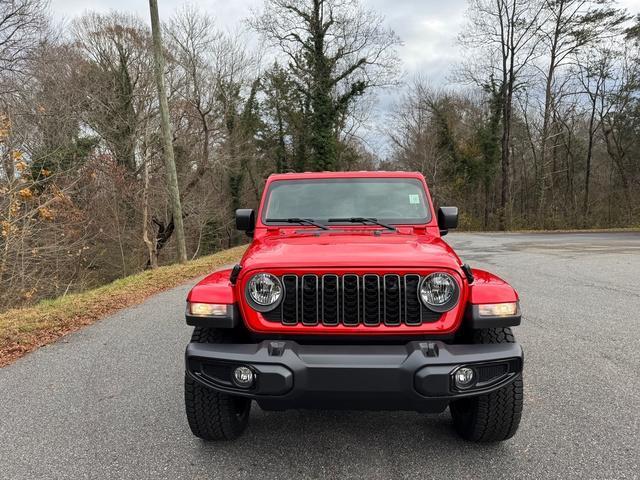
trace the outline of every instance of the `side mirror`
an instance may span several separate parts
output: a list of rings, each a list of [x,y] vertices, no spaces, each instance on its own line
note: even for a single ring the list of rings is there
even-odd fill
[[[449,229],[453,229],[457,227],[458,223],[458,207],[439,207],[437,214],[438,225],[440,230],[440,235],[446,235]]]
[[[252,234],[255,228],[255,213],[253,209],[237,209],[235,213],[236,219],[236,226],[237,230],[243,231],[250,235]]]

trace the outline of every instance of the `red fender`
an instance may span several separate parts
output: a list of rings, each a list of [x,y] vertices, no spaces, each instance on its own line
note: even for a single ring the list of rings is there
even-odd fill
[[[470,286],[469,304],[476,304],[507,303],[518,301],[519,297],[514,288],[506,282],[497,276],[484,270],[472,269],[474,281]]]
[[[225,304],[231,305],[235,303],[235,296],[234,289],[229,280],[231,275],[232,269],[228,268],[213,272],[192,288],[187,297],[187,302],[200,303]]]

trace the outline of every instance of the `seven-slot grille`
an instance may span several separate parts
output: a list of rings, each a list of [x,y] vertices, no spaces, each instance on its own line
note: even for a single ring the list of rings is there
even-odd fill
[[[319,325],[334,326],[338,325],[355,326],[362,324],[369,326],[376,326],[382,324],[389,326],[400,325],[418,326],[424,323],[437,321],[441,315],[424,307],[418,297],[418,290],[422,276],[415,274],[400,275],[396,274],[377,275],[373,274],[357,275],[353,274],[297,275],[287,274],[280,277],[286,294],[277,309],[262,314],[269,321],[280,322],[284,325]]]

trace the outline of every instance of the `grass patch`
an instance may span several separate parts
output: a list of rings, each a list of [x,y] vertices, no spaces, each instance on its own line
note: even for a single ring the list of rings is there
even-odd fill
[[[120,279],[98,288],[81,293],[71,294],[51,300],[45,300],[32,307],[13,309],[0,314],[0,367],[7,365],[27,353],[60,337],[98,320],[120,309],[139,304],[151,295],[179,285],[222,266],[237,262],[247,246],[241,246],[197,259],[186,264],[165,266]]]

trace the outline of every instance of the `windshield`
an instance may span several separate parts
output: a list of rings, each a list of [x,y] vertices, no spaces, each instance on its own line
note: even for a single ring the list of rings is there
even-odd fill
[[[416,179],[400,178],[361,179],[325,179],[276,181],[270,184],[262,219],[266,223],[281,223],[284,219],[299,218],[312,219],[321,222],[326,222],[330,219],[356,217],[374,218],[381,222],[401,224],[427,223],[430,219],[430,212],[422,183]]]

